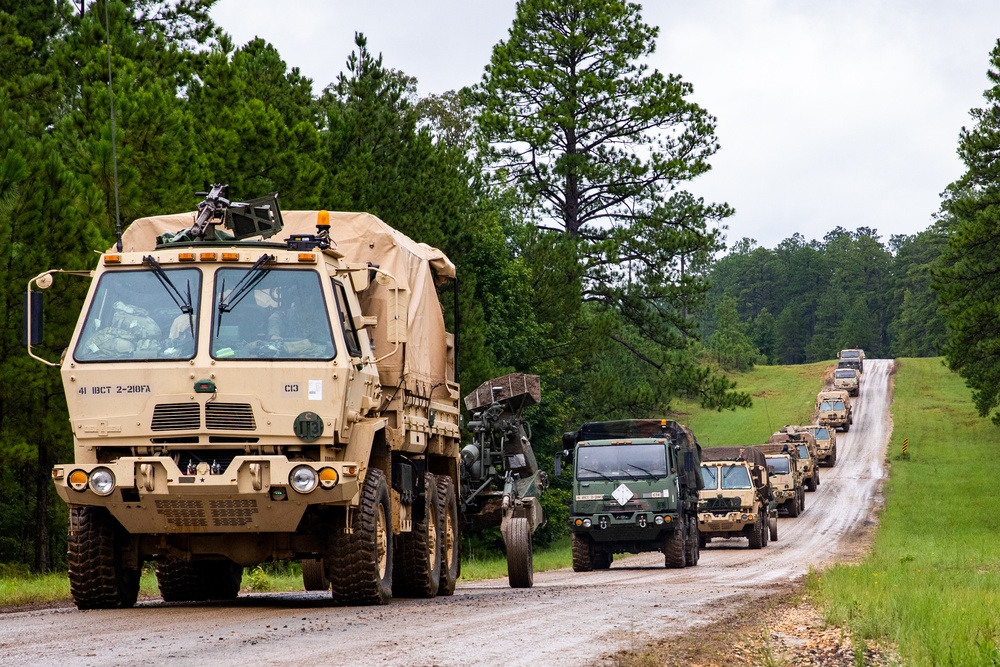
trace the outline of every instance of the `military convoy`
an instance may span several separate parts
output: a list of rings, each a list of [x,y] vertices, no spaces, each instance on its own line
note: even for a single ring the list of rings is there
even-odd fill
[[[860,349],[842,349],[838,356],[838,368],[852,368],[858,371],[859,374],[863,373],[865,356],[864,350]]]
[[[853,368],[844,368],[838,367],[834,372],[834,389],[847,391],[850,396],[858,396],[860,388],[860,372]]]
[[[663,552],[666,568],[677,568],[698,565],[700,547],[698,514],[699,492],[704,486],[701,470],[701,446],[688,428],[672,420],[640,419],[619,421],[585,423],[578,430],[564,434],[562,460],[573,467],[573,484],[569,520],[572,537],[572,560],[574,572],[608,569],[616,553]]]
[[[798,453],[792,451],[787,445],[775,444],[766,444],[757,446],[765,456],[766,461],[770,474],[770,480],[775,503],[778,510],[782,510],[790,517],[798,517],[805,509],[805,491],[803,475],[798,466]]]
[[[703,549],[713,538],[747,537],[749,549],[758,549],[767,545],[769,539],[777,540],[777,510],[766,459],[763,453],[756,447],[714,447],[703,450],[701,469],[704,487],[700,492],[698,515],[700,545]]]
[[[229,203],[225,186],[215,186],[195,212],[136,220],[97,264],[82,313],[66,353],[59,362],[44,360],[29,348],[32,357],[61,368],[74,439],[74,460],[52,467],[56,491],[70,506],[68,552],[70,589],[79,609],[129,607],[136,602],[142,563],[153,560],[164,600],[232,599],[238,595],[243,568],[272,560],[302,559],[305,588],[330,588],[337,604],[382,604],[394,595],[421,597],[452,594],[459,574],[459,388],[455,381],[455,336],[447,332],[435,289],[455,277],[455,266],[438,250],[413,241],[370,214],[278,210],[276,194],[246,203]],[[30,287],[48,288],[57,269],[39,275],[29,283],[29,320],[41,321],[41,307]],[[269,240],[282,229],[289,236],[282,242]]]

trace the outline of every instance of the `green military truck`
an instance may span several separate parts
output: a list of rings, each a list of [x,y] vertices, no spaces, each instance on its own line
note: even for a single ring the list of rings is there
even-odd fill
[[[820,464],[830,467],[836,465],[837,455],[836,437],[835,430],[825,425],[816,424],[812,424],[801,427],[811,432],[816,442],[817,454],[817,458]]]
[[[798,467],[798,455],[786,444],[769,443],[755,446],[765,454],[766,462],[770,475],[770,481],[777,509],[782,510],[790,517],[798,517],[805,508],[805,492],[803,476]]]
[[[29,338],[29,354],[61,370],[73,436],[74,460],[53,465],[55,491],[69,506],[68,559],[71,592],[79,609],[134,606],[143,564],[153,560],[164,601],[231,599],[238,595],[243,568],[269,561],[302,559],[305,588],[328,589],[337,604],[384,604],[391,596],[426,597],[453,592],[459,572],[459,385],[455,382],[454,335],[446,331],[436,286],[455,277],[455,267],[441,251],[413,241],[369,214],[278,210],[277,194],[243,203],[230,203],[224,185],[215,185],[195,212],[135,220],[91,272],[72,272],[92,279],[70,346],[57,363],[40,356],[38,336]],[[43,272],[29,283],[29,325],[43,317],[34,287],[49,288],[58,270]]]
[[[666,567],[677,568],[697,565],[699,558],[698,506],[699,492],[704,486],[700,468],[702,448],[688,428],[672,420],[641,419],[635,420],[584,423],[577,431],[564,434],[563,457],[573,470],[573,489],[569,520],[573,542],[573,569],[578,572],[609,568],[615,554],[661,551],[664,555]]]
[[[797,467],[802,476],[804,486],[806,491],[815,491],[820,483],[818,460],[818,450],[815,438],[809,430],[801,426],[793,425],[787,425],[771,436],[768,442],[772,444],[787,444],[790,451],[794,451],[798,457]]]
[[[700,492],[699,513],[699,526],[700,546],[704,547],[714,538],[746,537],[750,549],[758,549],[767,545],[769,538],[777,541],[777,509],[772,490],[765,455],[756,447],[711,447],[703,450],[701,469],[704,487]]]

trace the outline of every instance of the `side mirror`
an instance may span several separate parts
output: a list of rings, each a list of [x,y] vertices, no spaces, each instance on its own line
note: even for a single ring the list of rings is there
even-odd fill
[[[27,292],[24,297],[24,322],[23,341],[26,346],[34,346],[41,345],[42,341],[43,299],[42,293],[38,292]]]
[[[557,453],[554,457],[554,475],[558,477],[561,476],[562,453]]]

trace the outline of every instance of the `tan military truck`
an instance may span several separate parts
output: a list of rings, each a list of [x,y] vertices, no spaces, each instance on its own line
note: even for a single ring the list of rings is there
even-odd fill
[[[422,597],[452,593],[458,573],[459,388],[454,379],[454,336],[447,332],[435,287],[455,277],[455,267],[441,251],[413,241],[369,214],[278,210],[276,195],[238,205],[227,200],[225,186],[216,185],[194,213],[142,218],[126,229],[117,248],[100,255],[75,333],[59,363],[32,355],[61,369],[74,440],[74,461],[55,464],[52,473],[57,493],[70,505],[68,554],[71,591],[79,609],[129,607],[136,602],[143,563],[152,560],[164,600],[235,599],[244,568],[268,561],[303,559],[306,588],[331,588],[337,604],[382,604],[394,595]],[[30,287],[48,287],[58,269],[38,275],[29,285],[29,321],[42,315]],[[284,241],[268,240],[283,229]]]
[[[701,468],[705,488],[700,491],[698,515],[700,545],[702,549],[714,538],[746,537],[750,549],[758,549],[767,545],[769,538],[777,541],[777,509],[773,496],[764,454],[756,447],[716,447],[703,449]]]
[[[813,424],[801,427],[812,433],[816,442],[817,458],[820,464],[832,467],[836,462],[837,458],[836,435],[835,430],[827,426],[818,424]]]
[[[805,508],[805,499],[803,475],[799,469],[797,452],[793,452],[787,444],[770,443],[755,446],[765,454],[773,495],[777,509],[785,511],[789,517],[798,517]]]
[[[838,356],[838,367],[846,367],[855,368],[859,373],[863,373],[865,354],[863,349],[856,348],[854,349],[842,349]]]
[[[787,444],[790,451],[796,452],[798,459],[797,466],[802,476],[804,486],[806,491],[815,491],[820,482],[818,464],[818,451],[815,439],[811,432],[801,426],[795,425],[787,425],[771,436],[768,442],[772,444]]]
[[[847,391],[850,396],[858,396],[860,388],[860,372],[853,368],[838,368],[834,370],[833,385],[834,389]]]
[[[816,422],[834,429],[841,428],[844,432],[848,432],[853,422],[853,413],[849,393],[843,390],[823,390],[818,393],[816,401]]]

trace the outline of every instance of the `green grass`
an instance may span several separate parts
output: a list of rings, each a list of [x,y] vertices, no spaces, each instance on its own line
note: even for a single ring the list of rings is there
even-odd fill
[[[466,581],[507,577],[507,567],[505,558],[501,555],[464,554],[460,581]],[[565,536],[547,547],[540,549],[535,549],[532,560],[533,571],[537,572],[570,567],[572,562],[571,549],[571,540],[570,536]]]
[[[850,635],[894,645],[904,665],[995,665],[1000,663],[1000,515],[996,510],[1000,472],[1000,429],[976,415],[964,381],[944,368],[940,359],[905,359],[898,362],[893,409],[894,431],[890,445],[891,477],[885,488],[886,504],[871,554],[859,565],[840,565],[810,577],[810,589],[824,606],[826,621],[849,629]],[[900,455],[903,438],[909,441],[909,458]]]
[[[787,424],[809,424],[817,393],[822,389],[824,371],[834,362],[827,361],[795,366],[759,366],[748,372],[730,376],[737,384],[737,390],[749,393],[753,399],[752,408],[721,412],[705,410],[692,401],[680,401],[674,405],[675,418],[689,427],[703,447],[751,445],[764,443],[776,431]]]

